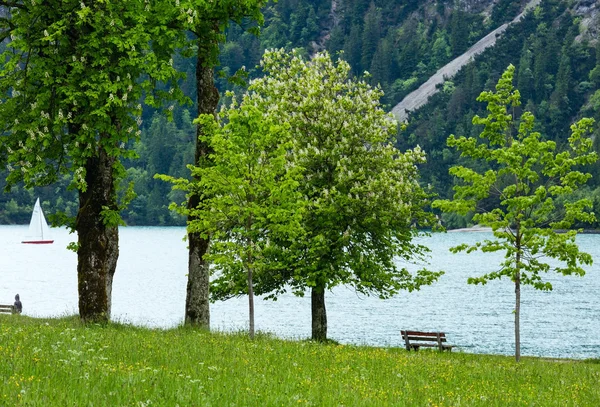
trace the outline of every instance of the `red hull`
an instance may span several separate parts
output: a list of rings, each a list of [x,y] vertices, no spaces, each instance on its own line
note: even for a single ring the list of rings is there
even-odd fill
[[[42,241],[23,241],[20,243],[27,244],[51,244],[55,241],[53,240],[44,240]]]

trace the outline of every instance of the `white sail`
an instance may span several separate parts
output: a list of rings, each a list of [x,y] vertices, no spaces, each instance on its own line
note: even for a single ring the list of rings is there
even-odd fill
[[[50,233],[50,230],[46,221],[38,198],[35,203],[29,227],[28,233],[22,243],[54,243]]]

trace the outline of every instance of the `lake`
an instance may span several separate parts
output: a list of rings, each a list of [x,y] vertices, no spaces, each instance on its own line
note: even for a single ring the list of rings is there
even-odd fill
[[[490,233],[456,232],[421,238],[432,251],[429,267],[433,270],[443,270],[447,273],[435,284],[412,293],[404,292],[391,299],[383,300],[362,295],[349,288],[339,287],[326,294],[328,318],[328,336],[342,343],[381,346],[402,346],[400,335],[401,329],[445,331],[451,343],[467,353],[514,354],[514,284],[508,280],[495,281],[483,286],[467,285],[467,278],[495,270],[502,258],[501,254],[451,254],[447,248],[462,242],[470,243],[490,237]],[[174,327],[182,323],[186,292],[187,254],[184,228],[126,227],[120,229],[120,255],[113,288],[113,320],[160,328]],[[521,343],[522,354],[549,357],[600,358],[600,235],[582,235],[577,238],[581,248],[594,256],[595,265],[589,268],[585,277],[564,277],[553,274],[546,275],[555,288],[552,292],[540,292],[528,287],[522,287]],[[24,314],[32,316],[57,316],[77,313],[76,255],[66,249],[67,244],[77,238],[63,229],[52,229],[55,240],[53,245],[27,245],[19,243],[27,230],[27,226],[0,226],[0,303],[12,303],[15,294],[19,293],[24,306]],[[306,338],[310,336],[310,295],[304,298],[286,295],[275,301],[256,301],[256,328],[284,338]],[[247,329],[247,297],[211,304],[211,328],[226,331]]]

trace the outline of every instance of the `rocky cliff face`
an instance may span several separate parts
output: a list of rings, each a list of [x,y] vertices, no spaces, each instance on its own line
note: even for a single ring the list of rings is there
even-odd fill
[[[572,10],[578,16],[582,17],[581,24],[581,33],[578,39],[597,40],[600,38],[600,3],[596,0],[578,0]]]

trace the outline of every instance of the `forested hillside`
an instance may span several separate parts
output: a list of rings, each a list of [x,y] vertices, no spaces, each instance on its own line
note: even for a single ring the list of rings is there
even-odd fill
[[[511,26],[495,46],[479,56],[453,79],[445,83],[442,91],[430,99],[429,103],[410,116],[410,123],[405,133],[408,137],[399,137],[400,144],[404,146],[419,144],[428,152],[429,160],[422,168],[423,181],[431,184],[436,192],[445,197],[449,196],[453,181],[447,171],[449,166],[460,161],[458,155],[446,146],[445,141],[449,134],[475,136],[481,132],[481,128],[471,124],[471,119],[476,114],[483,115],[485,105],[475,100],[482,90],[490,90],[509,63],[517,66],[515,84],[521,93],[522,109],[533,112],[537,120],[537,130],[546,138],[556,141],[559,149],[566,144],[570,125],[580,117],[592,117],[600,121],[600,41],[588,32],[582,35],[583,18],[575,12],[591,11],[582,7],[567,8],[567,2],[549,0],[543,2],[519,24]],[[600,209],[600,168],[596,165],[591,170],[593,177],[586,192],[592,196],[596,214]],[[596,123],[595,140],[595,150],[600,151],[600,134]],[[464,220],[453,219],[452,226],[465,226]]]
[[[256,66],[265,48],[301,48],[307,56],[323,48],[351,63],[353,75],[361,76],[368,70],[367,80],[382,87],[385,93],[384,101],[390,109],[441,67],[466,50],[488,32],[517,15],[525,2],[506,0],[450,0],[428,1],[404,0],[280,0],[264,8],[265,23],[258,38],[235,24],[227,31],[227,41],[221,50],[218,84],[220,91],[241,89],[240,78],[261,75]],[[533,111],[538,120],[539,130],[548,138],[564,142],[570,123],[582,116],[600,118],[600,48],[597,30],[599,7],[594,1],[543,0],[541,4],[520,23],[510,27],[496,46],[486,51],[454,78],[445,83],[442,90],[425,107],[411,115],[408,128],[398,136],[399,146],[403,148],[419,144],[427,153],[429,162],[422,167],[422,180],[442,196],[448,196],[453,183],[446,169],[460,158],[444,144],[448,134],[467,135],[479,134],[479,129],[471,124],[471,117],[485,107],[475,100],[479,93],[495,84],[500,74],[511,63],[517,67],[516,84],[521,92],[524,108]],[[176,107],[172,123],[150,109],[144,111],[141,140],[134,145],[140,159],[127,161],[127,182],[134,182],[137,195],[122,217],[129,225],[181,225],[185,220],[167,209],[169,202],[181,202],[185,197],[172,192],[169,185],[152,177],[157,173],[184,176],[189,172],[184,166],[193,162],[193,106]],[[40,196],[46,213],[64,211],[71,216],[77,212],[76,194],[65,189],[68,179],[61,184],[32,191],[16,188],[0,196],[0,223],[27,223],[35,196]],[[194,100],[194,61],[176,55],[175,66],[188,75],[181,88]],[[600,209],[599,169],[591,183],[598,213]],[[3,188],[6,173],[1,173],[0,184]],[[453,219],[454,224],[458,225],[465,220]]]

